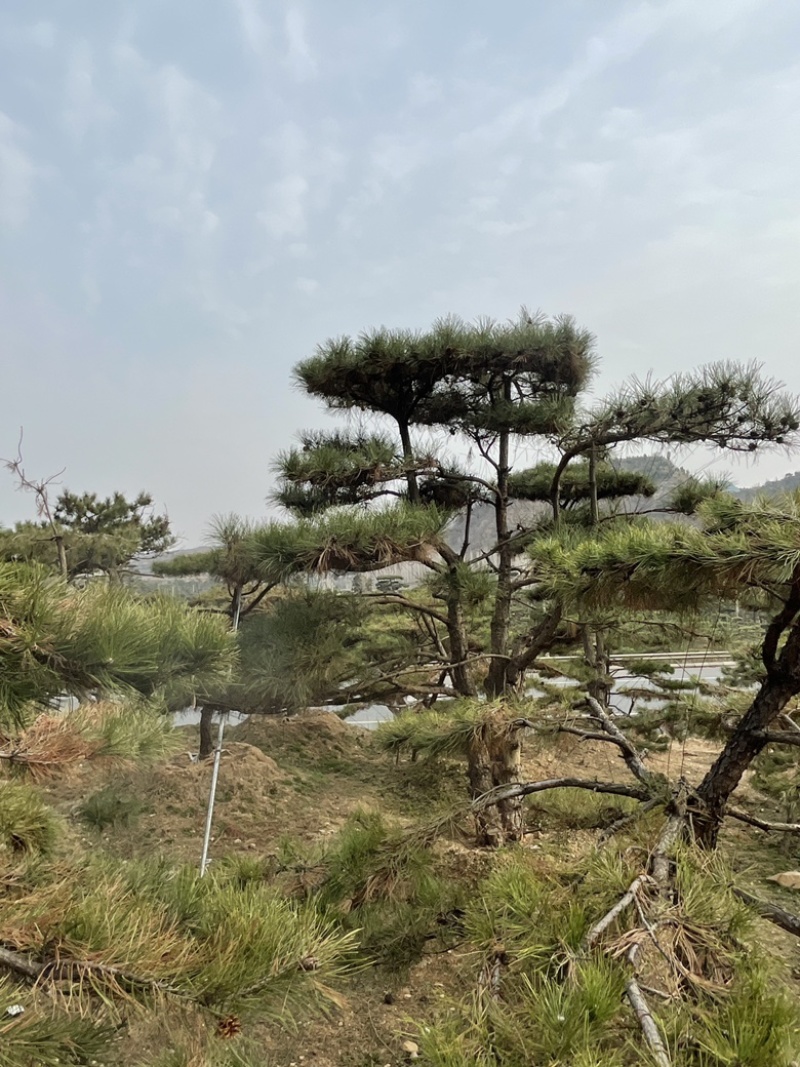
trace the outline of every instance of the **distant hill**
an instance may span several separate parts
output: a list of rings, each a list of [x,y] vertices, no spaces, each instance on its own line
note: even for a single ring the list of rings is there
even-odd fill
[[[750,501],[761,495],[768,496],[779,496],[800,489],[800,470],[793,473],[788,473],[779,479],[769,481],[757,486],[735,489],[734,494],[743,501]]]

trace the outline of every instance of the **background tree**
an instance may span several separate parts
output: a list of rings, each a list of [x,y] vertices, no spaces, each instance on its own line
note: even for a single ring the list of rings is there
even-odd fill
[[[13,531],[3,531],[0,535],[0,553],[3,558],[40,562],[57,568],[69,579],[101,572],[118,581],[131,563],[138,559],[164,552],[175,543],[167,516],[154,511],[151,497],[143,492],[130,501],[118,491],[103,500],[93,493],[77,495],[64,489],[53,504],[37,495],[40,514],[44,515],[43,522],[18,523]]]

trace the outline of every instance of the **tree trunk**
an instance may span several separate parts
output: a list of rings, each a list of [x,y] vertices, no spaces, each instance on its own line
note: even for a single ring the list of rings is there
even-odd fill
[[[497,545],[497,585],[490,629],[490,650],[494,657],[490,662],[485,685],[487,695],[490,699],[500,696],[506,689],[506,655],[508,651],[512,594],[512,565],[513,553],[508,525],[510,457],[509,450],[509,432],[503,429],[499,435],[497,470],[497,491],[494,504]],[[507,377],[503,384],[503,402],[511,403],[511,382]]]
[[[783,711],[790,699],[800,692],[800,624],[796,621],[800,607],[800,575],[794,574],[790,593],[783,607],[767,628],[762,646],[762,659],[768,673],[750,707],[730,736],[726,744],[702,781],[696,793],[692,821],[696,838],[706,848],[715,847],[727,802],[755,757],[759,754],[767,742],[764,733]],[[779,653],[778,648],[784,633],[785,639]]]
[[[408,464],[412,464],[414,460],[413,448],[411,442],[409,425],[406,421],[397,420],[398,428],[402,446],[404,460]],[[416,504],[420,502],[420,496],[416,471],[413,469],[408,469],[406,473],[406,477],[409,501]]]
[[[212,724],[215,708],[211,705],[205,705],[201,708],[200,727],[200,736],[199,759],[207,759],[213,754],[214,748],[214,741],[212,731]]]
[[[728,741],[698,787],[692,807],[692,825],[696,839],[704,848],[715,848],[728,801],[755,757],[762,751],[767,741],[761,734],[780,714],[788,702],[800,689],[797,681],[790,677],[778,677],[766,679],[759,690],[751,706],[731,735]]]
[[[582,628],[582,635],[585,664],[593,671],[587,687],[588,694],[595,698],[604,708],[609,706],[613,684],[613,680],[610,674],[610,665],[609,656],[605,646],[604,636],[601,630],[593,630],[585,624]]]
[[[500,661],[504,671],[503,691],[524,695],[525,678],[527,670],[533,665],[538,657],[551,648],[555,641],[563,613],[563,608],[560,603],[554,602],[539,625],[519,642],[513,654],[509,657]],[[486,688],[488,693],[489,681],[487,676]]]
[[[69,576],[69,570],[63,535],[56,534],[53,539],[56,546],[59,569],[61,576],[66,580]]]
[[[520,783],[521,745],[518,731],[506,723],[494,724],[489,720],[471,741],[468,750],[468,776],[471,798],[475,800],[491,790]],[[475,814],[476,830],[476,845],[486,847],[495,847],[522,840],[524,829],[522,796],[515,796],[480,810]]]
[[[452,665],[449,669],[454,687],[460,696],[471,697],[477,696],[477,688],[473,680],[466,662],[469,652],[466,623],[464,618],[460,590],[458,586],[458,575],[452,571],[448,576],[450,584],[447,603],[447,624],[450,661]]]

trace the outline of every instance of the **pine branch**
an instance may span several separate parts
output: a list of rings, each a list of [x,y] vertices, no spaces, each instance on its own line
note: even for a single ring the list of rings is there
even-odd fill
[[[750,814],[739,809],[728,807],[725,812],[725,815],[738,821],[754,826],[767,832],[774,832],[795,833],[800,834],[800,823],[795,823],[773,822],[764,820]]]

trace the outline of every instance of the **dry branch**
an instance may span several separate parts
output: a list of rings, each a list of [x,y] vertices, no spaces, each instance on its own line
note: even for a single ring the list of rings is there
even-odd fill
[[[664,1043],[657,1025],[646,1000],[636,979],[632,977],[626,984],[625,993],[638,1020],[645,1040],[658,1067],[672,1067],[670,1056]]]
[[[756,827],[765,831],[770,832],[800,833],[800,823],[795,823],[773,822],[761,819],[739,809],[728,807],[725,814],[729,817]]]
[[[756,896],[735,886],[730,886],[731,890],[734,896],[750,906],[762,917],[767,919],[793,935],[800,937],[800,917],[788,912],[774,904]]]
[[[648,875],[642,873],[631,884],[628,889],[612,908],[588,931],[581,945],[581,952],[587,952],[619,915],[623,913],[634,901],[639,890],[650,880]]]
[[[472,802],[471,812],[478,812],[506,800],[524,796],[543,791],[561,788],[577,788],[599,793],[623,796],[642,801],[649,801],[651,797],[650,792],[634,786],[627,786],[617,783],[566,777],[562,778],[515,784],[510,786],[499,786],[478,797]]]
[[[652,786],[660,777],[647,769],[639,753],[634,745],[616,725],[598,701],[593,696],[586,696],[585,703],[590,709],[590,718],[594,719],[599,722],[603,730],[617,745],[620,749],[625,763],[633,775],[645,785]]]

